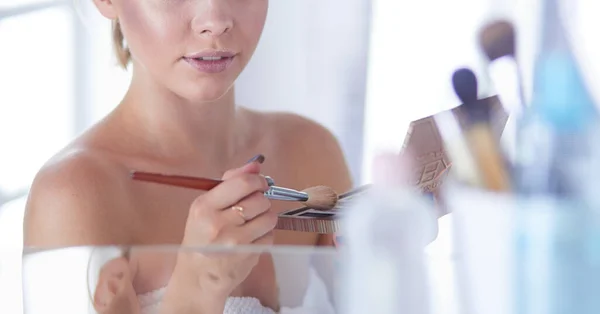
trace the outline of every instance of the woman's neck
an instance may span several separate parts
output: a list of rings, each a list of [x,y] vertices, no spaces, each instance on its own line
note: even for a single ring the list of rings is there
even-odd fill
[[[236,121],[237,111],[234,98],[234,92],[233,87],[216,101],[204,103],[191,103],[155,83],[137,78],[134,72],[134,77],[127,93],[118,110],[128,130],[134,132],[136,137],[149,144],[152,156],[171,161],[179,161],[194,160],[201,164],[209,164],[218,167],[227,167],[236,152],[236,144],[240,128]]]

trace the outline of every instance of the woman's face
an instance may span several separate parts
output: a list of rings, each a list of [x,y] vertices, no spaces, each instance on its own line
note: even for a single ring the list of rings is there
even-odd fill
[[[111,2],[104,7],[106,17],[118,19],[133,59],[134,65],[150,75],[153,80],[157,81],[185,99],[196,101],[209,101],[218,99],[229,90],[254,53],[263,29],[267,13],[268,0],[95,0],[99,2]]]

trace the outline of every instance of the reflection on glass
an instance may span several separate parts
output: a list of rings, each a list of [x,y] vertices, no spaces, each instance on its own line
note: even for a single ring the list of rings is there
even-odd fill
[[[334,266],[339,254],[334,249],[306,247],[239,247],[235,249],[220,247],[195,249],[172,246],[147,246],[125,247],[76,247],[45,250],[25,250],[23,258],[23,287],[24,313],[160,313],[173,312],[184,307],[196,308],[199,312],[209,306],[215,308],[224,307],[224,313],[238,313],[241,309],[249,313],[310,313],[335,314],[335,273]],[[253,256],[271,260],[272,271],[260,270],[260,279],[251,272],[237,288],[221,300],[214,291],[219,291],[220,284],[234,277],[218,275],[218,265],[235,260],[241,262],[239,269],[243,269],[244,262],[251,263]],[[196,267],[201,263],[207,266],[206,261],[214,262],[215,266],[209,268],[216,273],[206,272],[207,267]]]
[[[21,263],[23,232],[23,218],[26,199],[24,197],[0,206],[0,306],[0,313],[22,313],[21,284]]]

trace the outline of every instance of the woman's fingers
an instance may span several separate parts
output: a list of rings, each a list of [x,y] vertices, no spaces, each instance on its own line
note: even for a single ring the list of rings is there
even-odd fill
[[[260,154],[248,160],[246,164],[240,167],[226,171],[222,178],[224,181],[214,188],[202,195],[196,198],[190,209],[190,216],[198,218],[209,216],[214,216],[215,211],[220,211],[224,209],[229,208],[254,193],[259,191],[263,192],[268,190],[268,185],[264,176],[260,175],[260,166],[265,159],[264,155]]]
[[[268,185],[264,176],[260,175],[260,165],[265,159],[263,155],[256,155],[244,165],[240,167],[226,171],[222,178],[223,182],[205,194],[197,198],[192,207],[199,211],[218,209],[224,209],[234,205],[251,194],[258,191],[264,191],[268,190]]]
[[[238,175],[245,173],[252,173],[256,174],[260,173],[260,166],[265,160],[264,156],[259,154],[251,159],[244,165],[238,168],[227,170],[221,179],[225,180],[230,179]]]
[[[272,231],[270,231],[259,238],[253,241],[251,244],[256,245],[269,245],[273,244],[274,240],[274,232]]]
[[[263,192],[254,192],[254,193],[240,201],[240,202],[224,210],[222,214],[227,221],[233,225],[242,225],[260,215],[270,209],[271,203],[269,199],[265,197]]]
[[[271,211],[267,211],[251,220],[246,221],[244,224],[237,226],[233,226],[225,230],[221,239],[223,245],[246,245],[255,243],[258,239],[269,236],[273,231],[277,223],[278,215]],[[262,242],[269,240],[265,239]]]
[[[210,211],[220,211],[231,207],[240,202],[248,196],[257,192],[265,192],[269,188],[266,180],[262,175],[254,174],[244,173],[225,181],[210,191],[197,198],[192,205],[192,210],[198,213]]]
[[[98,277],[98,282],[95,288],[93,301],[95,309],[98,313],[139,313],[139,307],[136,294],[132,284],[132,275],[128,260],[126,258],[120,257],[106,263],[102,268]]]
[[[277,224],[278,220],[278,215],[273,211],[269,210],[251,220],[246,222],[245,224],[237,228],[239,234],[243,239],[247,239],[247,243],[252,243],[258,239],[268,234],[273,231]]]

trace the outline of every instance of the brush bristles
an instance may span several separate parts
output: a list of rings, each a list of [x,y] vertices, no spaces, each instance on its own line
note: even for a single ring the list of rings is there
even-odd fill
[[[480,44],[485,53],[490,61],[492,61],[505,56],[514,56],[515,52],[515,33],[514,28],[510,22],[506,21],[497,21],[487,25],[481,32],[479,36]]]
[[[305,205],[311,208],[319,210],[329,210],[333,209],[336,205],[338,201],[339,196],[332,188],[324,186],[317,186],[311,187],[302,191],[308,194],[308,199],[305,203]]]
[[[452,78],[452,82],[454,90],[460,101],[465,105],[469,105],[477,101],[478,97],[478,84],[476,76],[473,71],[467,68],[459,68],[453,73]]]

